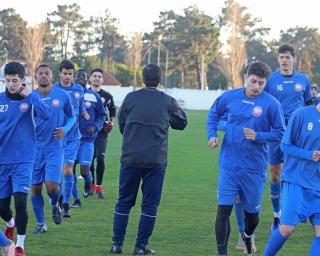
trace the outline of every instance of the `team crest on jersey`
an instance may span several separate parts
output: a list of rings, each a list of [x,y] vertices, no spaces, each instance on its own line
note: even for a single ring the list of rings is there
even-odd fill
[[[30,106],[26,103],[21,103],[19,107],[19,108],[21,112],[25,112],[28,111],[29,107]]]
[[[77,100],[81,99],[80,98],[80,93],[79,92],[75,92],[74,95]]]
[[[302,91],[302,85],[300,84],[295,84],[295,91],[300,92]]]
[[[60,102],[59,99],[53,99],[52,102],[52,106],[55,107],[59,107],[60,106]]]
[[[253,116],[258,117],[262,115],[262,111],[263,112],[261,107],[259,106],[255,106],[252,111]]]
[[[85,106],[86,108],[90,108],[92,104],[90,101],[85,101]]]

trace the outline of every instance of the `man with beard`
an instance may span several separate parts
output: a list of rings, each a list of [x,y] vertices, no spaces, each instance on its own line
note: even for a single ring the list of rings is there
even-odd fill
[[[32,179],[32,204],[34,213],[37,220],[37,224],[33,231],[34,234],[39,234],[47,231],[44,213],[44,199],[42,193],[43,182],[45,183],[48,195],[50,199],[52,211],[52,217],[55,224],[60,224],[62,218],[60,208],[58,204],[59,190],[59,184],[61,181],[61,172],[63,165],[63,161],[65,141],[65,135],[74,124],[76,120],[71,100],[67,92],[59,88],[52,85],[52,72],[48,65],[42,64],[37,67],[35,74],[35,79],[39,87],[35,92],[46,106],[51,109],[52,116],[46,121],[39,118],[35,117],[36,135],[36,151]]]

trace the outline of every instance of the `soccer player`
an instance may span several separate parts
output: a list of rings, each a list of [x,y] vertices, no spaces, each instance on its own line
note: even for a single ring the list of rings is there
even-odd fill
[[[294,70],[293,66],[294,62],[295,52],[294,48],[290,45],[284,44],[279,47],[278,56],[279,69],[271,74],[265,87],[265,91],[269,93],[277,99],[279,100],[282,106],[286,123],[287,123],[293,111],[300,107],[310,104],[312,104],[312,99],[310,87],[310,82],[307,76],[304,74]],[[270,196],[274,213],[274,220],[272,226],[272,230],[276,229],[279,225],[280,211],[280,175],[283,163],[283,154],[280,148],[280,143],[271,143],[269,147],[270,179],[271,177],[270,186]]]
[[[141,214],[135,248],[132,255],[154,255],[155,252],[147,247],[149,239],[152,233],[156,219],[157,209],[160,202],[162,188],[167,161],[168,129],[170,125],[173,129],[182,130],[187,126],[187,118],[185,113],[177,103],[175,99],[162,92],[157,89],[161,79],[161,72],[159,67],[153,64],[149,64],[143,68],[143,80],[146,87],[137,91],[129,93],[124,100],[119,111],[118,118],[118,123],[120,131],[123,135],[122,150],[119,186],[119,197],[115,207],[113,227],[113,245],[110,252],[117,254],[121,253],[131,208],[135,205],[136,198],[141,181],[142,195]]]
[[[263,190],[266,180],[267,156],[268,143],[281,140],[284,129],[284,120],[282,110],[279,102],[267,93],[263,91],[266,81],[270,73],[270,69],[265,63],[259,62],[254,62],[248,68],[245,78],[245,88],[231,90],[223,93],[214,103],[209,111],[207,123],[208,135],[208,146],[215,149],[219,143],[217,132],[218,122],[223,115],[227,113],[227,125],[220,153],[219,164],[218,197],[218,208],[215,227],[218,255],[227,255],[228,238],[230,233],[230,223],[229,218],[234,204],[239,195],[245,211],[245,228],[241,238],[245,241],[246,251],[246,255],[255,255],[252,249],[251,238],[259,222],[259,214]]]
[[[0,231],[0,245],[2,249],[2,255],[5,256],[15,256],[15,246],[14,242],[8,239],[2,231]]]
[[[320,167],[319,163],[320,157],[320,125],[319,121],[320,117],[320,105],[318,101],[315,105],[300,108],[293,113],[289,120],[289,123],[282,140],[281,147],[285,155],[284,168],[281,176],[282,186],[281,211],[280,227],[272,233],[268,241],[264,254],[264,256],[273,256],[277,254],[287,239],[292,234],[299,223],[305,222],[308,218],[313,225],[315,232],[315,236],[310,249],[310,256],[320,256]]]
[[[33,231],[34,234],[39,234],[47,231],[47,227],[44,214],[44,199],[42,193],[43,182],[45,182],[47,192],[50,198],[52,213],[52,217],[55,224],[60,224],[62,219],[61,210],[58,204],[59,190],[59,185],[61,181],[61,175],[62,171],[65,141],[65,135],[74,124],[76,120],[72,103],[69,94],[64,90],[52,85],[53,76],[51,70],[47,64],[41,64],[36,68],[35,75],[35,79],[38,85],[38,89],[34,91],[52,112],[50,119],[45,121],[37,117],[35,118],[36,134],[36,145],[35,160],[32,177],[32,204],[34,213],[37,220],[37,224]]]
[[[35,141],[34,116],[48,120],[51,114],[49,109],[41,101],[35,93],[30,93],[24,85],[25,70],[23,64],[16,62],[9,62],[4,69],[6,87],[6,91],[0,94],[0,196],[0,215],[7,223],[6,235],[10,240],[14,240],[14,228],[17,227],[17,239],[15,251],[15,256],[24,256],[24,242],[28,220],[27,205],[27,195],[30,188],[35,149]],[[15,202],[15,220],[12,216],[12,212],[10,206],[12,194]]]
[[[63,217],[67,218],[71,217],[69,209],[69,203],[72,192],[73,185],[74,181],[73,166],[76,158],[80,142],[79,122],[78,119],[80,114],[87,120],[90,118],[84,107],[83,98],[84,91],[82,86],[73,82],[72,82],[74,70],[74,65],[70,60],[65,60],[61,62],[59,69],[60,73],[60,81],[54,85],[65,90],[69,93],[74,109],[77,120],[66,135],[66,143],[64,157],[64,163],[63,172],[64,176],[63,189]]]
[[[96,68],[92,70],[90,78],[91,89],[100,95],[103,104],[106,111],[108,111],[108,115],[106,118],[103,129],[99,131],[96,139],[94,145],[94,158],[92,162],[91,169],[93,180],[91,192],[96,192],[99,199],[104,199],[104,194],[102,184],[105,167],[105,153],[108,140],[108,135],[111,131],[113,127],[116,115],[116,107],[114,103],[113,96],[108,92],[102,89],[101,86],[103,82],[103,70],[99,68]],[[94,163],[94,159],[96,159],[96,169]],[[95,170],[96,172],[96,183],[95,180]]]
[[[80,115],[79,124],[81,135],[80,147],[79,147],[77,155],[77,160],[80,164],[80,171],[85,183],[84,186],[83,195],[85,198],[89,196],[91,191],[92,175],[90,171],[90,167],[93,159],[94,151],[94,142],[96,138],[98,133],[102,129],[105,120],[106,114],[102,101],[99,95],[95,92],[86,88],[86,84],[88,80],[88,75],[85,70],[81,69],[76,72],[75,77],[76,82],[83,86],[84,90],[84,103],[86,110],[91,118],[87,120]]]
[[[319,93],[319,89],[317,84],[312,84],[311,87],[312,99],[314,103],[319,97],[318,95]]]

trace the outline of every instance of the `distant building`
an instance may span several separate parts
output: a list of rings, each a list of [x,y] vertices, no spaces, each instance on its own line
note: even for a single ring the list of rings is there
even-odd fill
[[[111,74],[105,71],[104,70],[103,78],[104,80],[103,85],[108,86],[115,86],[120,87],[122,85],[120,81],[119,81]]]

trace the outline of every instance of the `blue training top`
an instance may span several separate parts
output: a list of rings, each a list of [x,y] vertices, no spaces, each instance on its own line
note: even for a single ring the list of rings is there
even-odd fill
[[[304,74],[296,71],[290,76],[286,76],[281,74],[280,70],[277,70],[270,75],[268,79],[264,90],[269,93],[277,99],[279,100],[282,106],[285,118],[285,120],[288,120],[293,112],[298,108],[306,105],[306,102],[312,98],[309,78]]]
[[[66,123],[67,119],[75,115],[73,106],[69,95],[66,91],[59,88],[54,85],[51,90],[48,94],[44,95],[40,94],[38,90],[35,90],[34,93],[39,96],[41,100],[47,107],[51,109],[52,114],[49,120],[47,121],[37,117],[35,118],[36,132],[36,141],[37,147],[42,148],[60,148],[64,147],[65,139],[61,139],[59,140],[55,139],[53,134],[57,127],[63,127]]]
[[[222,143],[219,162],[220,166],[229,169],[236,170],[240,169],[255,172],[263,172],[267,170],[268,148],[268,143],[280,142],[284,131],[284,118],[280,103],[268,93],[263,92],[258,96],[254,98],[250,98],[245,95],[245,89],[241,88],[227,91],[222,94],[214,103],[209,111],[207,123],[208,138],[218,137],[217,132],[218,123],[223,115],[227,114],[227,119],[225,135]],[[251,141],[245,138],[243,128],[248,128],[253,129],[256,133],[256,141]]]
[[[79,118],[79,123],[81,135],[82,135],[81,140],[84,141],[94,141],[98,133],[102,128],[105,120],[106,118],[106,113],[101,98],[97,93],[93,91],[88,89],[84,89],[84,105],[88,114],[90,115],[90,119],[89,120],[85,120],[81,115]],[[94,133],[92,134],[88,134],[88,128],[90,127],[94,127]]]
[[[7,96],[5,92],[0,93],[0,164],[31,163],[34,161],[35,142],[35,136],[34,117],[48,120],[51,114],[49,109],[43,104],[35,93],[31,93],[28,97],[20,100],[13,100]]]
[[[299,185],[303,187],[320,191],[320,162],[316,162],[312,160],[312,154],[314,150],[320,150],[320,113],[313,104],[312,106],[303,107],[294,112],[290,119],[283,138],[282,140],[281,147],[285,156],[284,166],[281,177],[283,181],[291,182]]]

